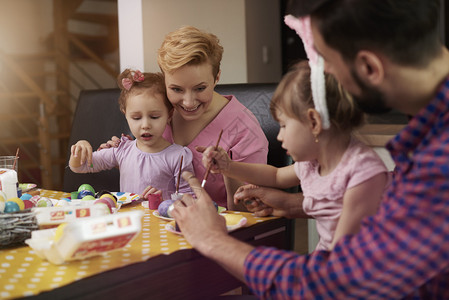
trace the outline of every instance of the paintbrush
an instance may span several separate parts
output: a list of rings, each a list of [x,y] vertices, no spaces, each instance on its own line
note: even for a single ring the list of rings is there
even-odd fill
[[[208,175],[209,175],[212,164],[209,164],[209,165],[205,173],[204,178],[201,185],[202,189],[205,185],[207,180]],[[221,130],[215,147],[214,149],[217,150],[218,148],[219,142],[220,142],[223,131],[224,130]]]
[[[180,165],[178,175],[176,187],[176,192],[174,193],[178,194],[179,190],[180,179],[181,175],[183,160],[183,156],[181,156]]]
[[[16,151],[16,153],[12,168],[14,171],[15,169],[15,167],[17,162],[19,151],[19,146]]]

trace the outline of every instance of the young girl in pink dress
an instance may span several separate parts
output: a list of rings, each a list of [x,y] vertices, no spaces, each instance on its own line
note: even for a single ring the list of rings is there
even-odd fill
[[[317,110],[312,97],[309,64],[305,61],[295,65],[295,68],[285,75],[274,93],[271,104],[272,115],[281,124],[278,138],[296,163],[280,169],[269,165],[236,162],[230,159],[227,153],[220,147],[215,152],[214,147],[208,147],[203,154],[203,164],[207,166],[211,164],[211,172],[218,173],[259,186],[282,188],[292,187],[300,184],[303,192],[290,207],[300,207],[287,217],[308,217],[315,218],[320,239],[317,249],[332,249],[337,240],[345,234],[356,233],[363,218],[372,215],[376,212],[387,181],[387,169],[383,162],[373,150],[352,136],[353,129],[362,124],[363,113],[355,106],[353,101],[342,89],[333,77],[326,75],[325,81],[329,128],[325,129],[322,113]],[[277,204],[266,205],[254,199],[235,199],[235,201],[243,201],[250,211],[262,211],[280,215],[276,210]],[[287,207],[284,202],[282,207]]]
[[[140,194],[145,198],[151,193],[162,194],[163,199],[170,199],[175,190],[182,157],[182,170],[188,170],[193,172],[191,151],[187,148],[168,141],[162,136],[166,126],[170,122],[173,112],[173,107],[166,97],[164,78],[161,73],[143,73],[127,69],[119,76],[118,81],[121,92],[119,99],[120,109],[124,114],[135,140],[123,136],[118,147],[92,152],[92,148],[89,142],[85,140],[79,141],[71,147],[71,155],[69,163],[71,170],[77,173],[98,172],[116,167],[120,168],[120,191]],[[191,189],[182,178],[179,184],[179,193],[191,193]]]

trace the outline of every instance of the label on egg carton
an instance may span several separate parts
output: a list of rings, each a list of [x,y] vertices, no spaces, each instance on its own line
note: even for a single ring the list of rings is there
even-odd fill
[[[125,247],[129,243],[141,232],[141,219],[143,215],[142,211],[128,212],[76,221],[69,223],[65,226],[61,237],[56,241],[55,246],[61,257],[65,261],[85,258]]]
[[[51,207],[35,207],[31,209],[36,213],[36,218],[38,225],[42,228],[46,228],[56,226],[62,223],[73,221],[77,219],[108,215],[109,211],[102,205],[81,205],[77,206]]]

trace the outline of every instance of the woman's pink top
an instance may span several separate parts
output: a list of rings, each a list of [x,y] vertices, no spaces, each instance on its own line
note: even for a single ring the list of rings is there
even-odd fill
[[[319,165],[317,161],[297,162],[294,165],[295,172],[301,182],[301,186],[304,195],[303,208],[305,213],[316,219],[316,226],[320,239],[316,249],[323,250],[329,249],[343,208],[343,196],[347,190],[354,187],[380,173],[387,173],[387,169],[385,165],[378,155],[370,148],[356,139],[352,139],[348,148],[344,154],[336,168],[329,174],[322,176],[319,173]]]
[[[206,146],[215,145],[219,136],[221,129],[223,129],[223,133],[219,145],[228,152],[232,150],[232,160],[250,163],[267,163],[268,141],[256,118],[250,110],[249,110],[233,96],[223,96],[230,101],[220,112],[195,138],[190,144],[186,145],[193,152],[193,165],[196,177],[202,182],[206,169],[202,163],[202,154],[195,150],[195,146]],[[214,174],[210,173],[205,186],[206,191],[219,206],[227,207],[227,196],[222,174]],[[163,136],[170,142],[174,142],[171,127],[167,126]]]

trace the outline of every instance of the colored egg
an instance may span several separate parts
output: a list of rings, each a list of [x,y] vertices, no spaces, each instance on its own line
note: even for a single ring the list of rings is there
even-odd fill
[[[76,192],[71,192],[71,199],[78,199],[78,196],[79,192],[75,191]]]
[[[26,200],[23,200],[24,206],[25,204],[25,209],[31,208],[36,206],[35,205],[32,201],[28,200],[24,199]]]
[[[158,207],[158,211],[160,215],[166,217],[170,217],[168,213],[169,206],[173,204],[176,201],[174,200],[165,200],[161,202]]]
[[[35,207],[40,199],[41,199],[40,195],[35,195],[33,196],[29,199],[29,200],[35,204]]]
[[[95,199],[94,205],[100,205],[98,204],[106,205],[108,208],[109,213],[112,213],[113,202],[112,204],[109,198],[101,198],[96,200]]]
[[[95,196],[97,197],[95,198],[99,198],[104,194],[111,194],[111,192],[107,190],[102,190],[99,192],[97,192]]]
[[[95,193],[93,193],[89,190],[83,190],[79,192],[78,195],[78,199],[83,199],[84,197],[89,195],[94,197],[95,199],[94,194]]]
[[[27,193],[25,193],[19,198],[23,200],[27,200],[31,199],[32,195]]]
[[[37,206],[40,207],[52,207],[53,205],[52,201],[48,198],[44,197],[41,197],[39,201],[37,202]]]
[[[114,203],[114,207],[117,207],[117,200],[114,195],[110,194],[104,194],[99,198],[101,199],[106,198],[111,199]]]
[[[78,191],[79,192],[80,192],[84,190],[88,190],[93,194],[91,195],[95,195],[95,191],[93,187],[89,184],[83,184],[79,186]]]
[[[14,202],[18,204],[20,210],[22,210],[26,207],[25,206],[22,199],[21,199],[17,197],[11,197],[13,198],[9,198],[8,201],[10,201]]]
[[[19,205],[15,202],[11,201],[6,201],[4,211],[5,213],[9,213],[19,211],[20,209]]]
[[[95,200],[95,197],[92,195],[88,195],[84,196],[81,200],[86,201]]]
[[[67,201],[61,200],[60,200],[54,205],[57,207],[62,207],[67,206],[69,205]]]
[[[71,199],[69,198],[63,198],[60,200],[64,200],[68,202],[71,202]]]

